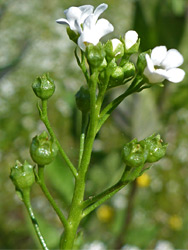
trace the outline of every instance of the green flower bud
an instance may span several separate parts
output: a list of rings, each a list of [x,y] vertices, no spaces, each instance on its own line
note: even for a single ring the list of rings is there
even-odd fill
[[[96,68],[100,67],[103,62],[103,61],[105,57],[105,51],[102,44],[100,43],[99,43],[95,46],[91,43],[86,46],[86,57],[88,62],[91,67]]]
[[[82,86],[78,92],[77,92],[75,96],[76,102],[78,109],[84,113],[85,113],[89,112],[90,108],[90,95],[89,90],[87,86]]]
[[[160,135],[156,135],[155,137],[155,134],[151,136],[141,141],[140,140],[140,144],[144,147],[145,147],[145,150],[149,152],[148,153],[147,157],[146,162],[152,163],[157,161],[161,159],[165,155],[167,146],[167,142],[166,144],[164,144],[162,138],[161,140]]]
[[[139,48],[140,42],[140,38],[139,40],[138,35],[136,31],[132,30],[131,30],[125,33],[125,53],[130,54],[137,53]]]
[[[118,39],[114,38],[116,39],[109,40],[105,45],[105,50],[107,58],[111,59],[113,58],[117,58],[115,59],[121,58],[124,54],[124,46],[122,42]]]
[[[41,76],[42,77],[37,77],[33,84],[32,85],[33,90],[37,97],[38,97],[43,100],[49,99],[53,94],[55,90],[55,88],[54,81],[50,78],[48,73]]]
[[[118,66],[116,66],[113,70],[111,74],[110,81],[109,79],[109,84],[108,86],[109,88],[118,86],[122,84],[123,84],[124,76],[124,71],[122,67]]]
[[[25,164],[22,164],[18,161],[16,161],[16,164],[11,169],[10,177],[15,186],[15,187],[17,191],[22,191],[31,187],[35,181],[35,177],[33,169],[33,166],[28,164],[26,160],[24,163]]]
[[[146,160],[147,156],[147,152],[144,149],[139,143],[137,140],[138,139],[135,139],[128,143],[124,146],[122,154],[123,160],[127,166],[128,165],[130,167],[138,167],[144,164]]]
[[[58,149],[56,143],[51,140],[53,139],[49,139],[46,131],[45,130],[42,134],[35,136],[32,141],[30,148],[30,153],[33,160],[35,162],[40,165],[45,165],[49,164],[53,161],[57,154]]]
[[[107,66],[107,62],[105,58],[104,58],[101,64],[98,69],[99,71],[103,71]]]
[[[125,79],[131,77],[133,77],[135,74],[135,65],[131,62],[128,61],[122,68],[123,68],[124,73],[124,77]]]

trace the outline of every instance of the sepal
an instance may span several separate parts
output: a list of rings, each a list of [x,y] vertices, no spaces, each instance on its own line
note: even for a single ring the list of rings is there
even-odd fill
[[[69,37],[69,39],[73,41],[73,42],[77,44],[77,39],[78,41],[79,34],[74,31],[69,28],[71,27],[67,27],[67,33]]]
[[[144,70],[146,67],[147,63],[146,58],[145,59],[146,54],[150,54],[151,52],[151,50],[150,50],[143,52],[139,54],[137,61],[137,65],[136,63],[137,70],[139,74],[143,74]]]

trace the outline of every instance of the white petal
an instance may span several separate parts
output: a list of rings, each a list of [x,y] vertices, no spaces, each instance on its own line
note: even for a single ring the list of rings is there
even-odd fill
[[[85,51],[86,47],[84,43],[84,38],[83,34],[78,38],[77,43],[81,50]]]
[[[149,68],[147,66],[144,71],[144,74],[148,79],[150,83],[157,83],[161,82],[166,78],[160,73],[162,72],[157,72],[157,70],[153,72],[151,72],[147,69]]]
[[[118,46],[119,45],[123,43],[118,39],[114,38],[116,39],[113,39],[111,40],[113,49],[114,52]]]
[[[59,19],[57,19],[56,22],[60,24],[65,24],[70,26],[69,21],[68,23],[67,19],[61,18]]]
[[[82,12],[80,17],[79,24],[82,24],[87,17],[93,13],[93,11],[94,7],[91,5],[82,5],[84,6],[80,6],[79,8],[81,11]]]
[[[133,46],[137,41],[138,39],[138,35],[136,31],[132,30],[131,30],[125,33],[125,46],[127,50]]]
[[[170,49],[170,51],[169,49],[165,58],[162,62],[161,65],[167,69],[170,69],[178,67],[182,64],[184,60],[183,57],[178,50],[174,49]]]
[[[92,5],[83,5],[79,7],[78,8],[83,12],[88,12],[92,13],[94,8]]]
[[[76,25],[75,27],[75,23],[77,20],[78,24],[81,16],[82,11],[81,13],[81,10],[77,7],[70,7],[70,8],[64,11],[64,12],[69,23],[70,29],[76,31],[78,31]]]
[[[160,66],[161,63],[165,58],[167,54],[167,48],[164,46],[158,46],[154,48],[151,53],[151,60],[153,61],[154,65],[156,65]]]
[[[92,14],[88,16],[85,20],[83,24],[83,31],[85,31],[90,30],[94,28],[96,23],[94,16],[94,14]]]
[[[67,20],[74,20],[79,19],[81,14],[81,10],[77,7],[73,7],[75,6],[71,7],[70,8],[65,10],[64,13],[66,16]]]
[[[99,19],[96,24],[96,28],[95,26],[97,33],[96,31],[98,38],[99,36],[99,39],[104,36],[112,32],[113,32],[114,28],[112,24],[107,20],[102,18],[103,19]]]
[[[95,20],[97,20],[100,15],[108,8],[108,5],[104,3],[102,4],[101,4],[96,8],[94,12]]]
[[[145,55],[145,56],[147,64],[147,67],[148,69],[151,73],[155,71],[154,65],[153,62],[148,54]]]
[[[170,70],[166,71],[165,78],[169,81],[176,83],[181,82],[184,78],[185,74],[184,70],[178,68],[174,68],[172,69],[168,69]]]
[[[164,73],[163,71],[165,70],[157,69],[159,70],[155,70],[153,63],[153,62],[147,53],[146,55],[145,58],[146,56],[147,65],[143,72],[144,74],[148,79],[150,83],[155,83],[162,82],[165,78],[162,73]]]

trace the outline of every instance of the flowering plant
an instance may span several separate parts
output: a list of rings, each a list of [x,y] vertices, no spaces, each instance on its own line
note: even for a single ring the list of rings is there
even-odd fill
[[[117,183],[98,194],[93,194],[87,198],[85,196],[86,184],[86,175],[89,169],[92,152],[93,144],[97,134],[114,109],[129,95],[140,92],[147,88],[151,88],[154,84],[160,84],[166,79],[172,82],[179,82],[183,80],[185,73],[182,69],[177,68],[183,63],[183,56],[175,49],[167,50],[165,46],[156,47],[151,51],[139,53],[140,40],[136,31],[131,30],[126,32],[124,37],[119,39],[115,38],[104,43],[100,43],[100,39],[114,30],[113,26],[108,20],[98,17],[108,8],[107,4],[101,4],[94,11],[94,7],[90,5],[85,5],[78,7],[71,7],[65,11],[66,18],[57,19],[57,23],[68,25],[67,30],[70,39],[76,43],[75,55],[78,65],[83,73],[86,80],[86,84],[82,86],[75,96],[77,107],[82,112],[82,125],[80,139],[80,145],[78,159],[78,165],[75,166],[64,151],[49,122],[47,111],[47,106],[48,100],[53,94],[55,90],[54,81],[46,74],[36,79],[32,86],[35,94],[41,101],[41,105],[38,104],[38,108],[40,117],[46,127],[48,134],[45,130],[41,135],[34,136],[30,149],[31,156],[37,167],[31,166],[25,162],[23,165],[18,161],[11,171],[11,177],[28,211],[37,235],[43,249],[48,249],[44,238],[41,233],[30,203],[30,189],[35,180],[39,185],[61,221],[64,229],[60,242],[60,249],[73,249],[79,226],[82,220],[96,208],[110,198],[125,186],[139,177],[147,170],[144,164],[156,162],[161,159],[165,154],[167,146],[163,141],[159,135],[152,135],[140,141],[134,139],[123,146],[122,153],[122,162],[124,166],[123,172]],[[75,182],[73,197],[67,217],[62,211],[56,203],[45,185],[44,172],[45,166],[52,162],[56,156],[58,150],[71,171]],[[117,97],[107,104],[103,103],[108,90],[121,85],[125,85],[125,90]],[[138,54],[137,60],[134,64],[132,60],[132,54]],[[28,180],[32,180],[29,185],[26,184]]]

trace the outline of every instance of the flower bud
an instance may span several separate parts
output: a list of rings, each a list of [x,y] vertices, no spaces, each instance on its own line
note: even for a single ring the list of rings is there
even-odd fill
[[[105,50],[107,58],[111,59],[113,58],[117,58],[115,59],[121,58],[124,54],[124,46],[122,42],[118,39],[114,38],[116,39],[109,40],[105,45]]]
[[[75,96],[76,102],[78,108],[81,112],[85,113],[89,112],[90,108],[90,95],[89,90],[87,86],[82,86],[78,92],[77,92]]]
[[[53,94],[55,90],[55,88],[54,81],[50,78],[48,73],[41,76],[42,77],[37,77],[33,84],[32,85],[33,90],[37,97],[38,97],[43,100],[49,99]]]
[[[31,187],[35,181],[35,177],[33,169],[33,166],[28,164],[26,160],[24,163],[25,164],[23,164],[18,161],[16,161],[16,164],[11,169],[10,177],[15,186],[16,190],[21,191],[22,191]]]
[[[152,163],[157,161],[164,157],[164,156],[166,152],[167,144],[164,144],[162,138],[161,140],[160,135],[156,135],[155,137],[155,134],[147,138],[142,141],[140,141],[140,143],[144,148],[145,146],[145,150],[149,152],[148,153],[147,157],[146,162]]]
[[[126,53],[130,53],[130,54],[138,52],[139,47],[140,43],[140,39],[138,39],[138,35],[136,31],[132,30],[131,30],[125,33],[125,51]]]
[[[88,62],[91,67],[96,68],[100,67],[100,65],[101,65],[103,61],[105,56],[105,52],[103,47],[101,43],[99,43],[95,46],[91,43],[86,46],[86,57]]]
[[[122,84],[123,84],[124,76],[124,71],[122,67],[118,66],[116,66],[113,70],[111,74],[110,81],[109,79],[109,84],[108,86],[109,88],[118,86]]]
[[[135,139],[125,145],[123,149],[122,155],[124,163],[130,167],[138,167],[144,164],[146,160],[147,156],[147,152],[145,152],[144,148],[141,146],[137,140],[138,139]]]
[[[40,165],[45,165],[49,164],[53,161],[57,154],[58,149],[56,143],[51,140],[53,139],[49,139],[46,130],[39,135],[35,136],[32,141],[30,148],[30,153],[33,160],[35,162]]]
[[[131,77],[135,75],[135,65],[131,62],[128,61],[122,68],[123,68],[124,73],[124,77],[125,79]]]

